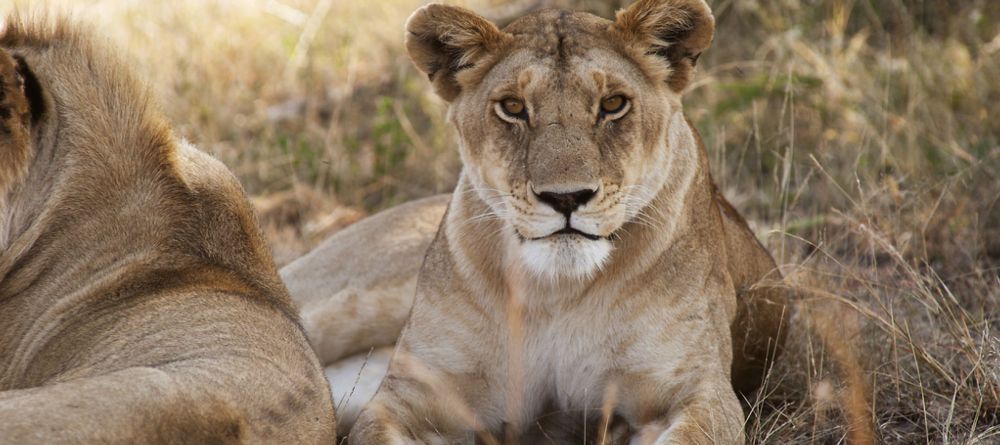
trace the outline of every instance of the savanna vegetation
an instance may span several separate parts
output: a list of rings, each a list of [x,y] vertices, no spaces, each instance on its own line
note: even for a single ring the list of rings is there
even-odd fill
[[[843,443],[1000,444],[1000,2],[993,0],[712,0],[717,20],[716,43],[699,61],[699,71],[685,98],[685,109],[705,139],[717,182],[774,254],[796,296],[788,349],[751,407],[746,426],[751,443],[786,444]],[[421,1],[271,0],[51,1],[52,9],[71,9],[131,54],[182,135],[227,163],[254,198],[280,264],[288,262],[338,229],[374,211],[415,198],[450,190],[461,168],[442,104],[407,59],[402,44],[404,20]],[[607,15],[628,0],[470,0],[465,4],[501,22],[535,6],[552,5],[586,8]]]

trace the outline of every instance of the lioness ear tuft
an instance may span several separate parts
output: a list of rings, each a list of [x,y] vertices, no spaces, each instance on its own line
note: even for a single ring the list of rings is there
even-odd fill
[[[26,172],[33,152],[30,134],[33,117],[31,91],[39,90],[37,80],[21,59],[12,56],[4,50],[0,48],[0,197],[6,194],[9,189],[23,177]]]
[[[418,68],[428,76],[440,96],[450,102],[462,91],[457,75],[460,71],[473,67],[486,56],[498,52],[512,37],[498,29],[494,24],[470,11],[459,7],[436,4],[430,4],[419,9],[411,15],[406,24],[406,47],[410,57]]]
[[[674,92],[681,92],[689,82],[698,58],[711,44],[714,33],[714,19],[708,6],[703,0],[639,0],[627,8],[617,13],[614,27],[630,45],[637,45],[642,53],[661,57],[669,63],[670,73],[667,78],[667,83]]]

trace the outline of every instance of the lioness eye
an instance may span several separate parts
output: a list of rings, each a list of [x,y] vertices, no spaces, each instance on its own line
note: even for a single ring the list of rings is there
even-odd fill
[[[626,104],[626,99],[621,95],[616,95],[603,99],[601,102],[601,111],[605,114],[613,114],[618,112],[622,110]]]
[[[506,114],[511,117],[521,119],[525,119],[525,104],[520,100],[513,98],[508,98],[501,101],[501,107]]]

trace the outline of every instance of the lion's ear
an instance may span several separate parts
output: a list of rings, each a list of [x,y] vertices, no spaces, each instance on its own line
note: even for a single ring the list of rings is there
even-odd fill
[[[713,38],[715,25],[711,10],[703,0],[639,0],[627,8],[618,12],[615,20],[614,27],[630,45],[637,46],[642,53],[661,57],[669,63],[670,73],[667,78],[668,85],[676,92],[681,92],[689,82],[697,60],[701,53],[709,47]]]
[[[436,4],[431,4],[417,10],[408,20],[406,26],[406,47],[410,57],[418,68],[429,77],[439,95],[450,103],[461,91],[461,83],[457,76],[459,72],[473,67],[485,57],[499,51],[512,37],[498,29],[494,24],[470,11],[459,7]]]
[[[41,91],[37,79],[23,60],[0,49],[0,198],[25,175],[32,155],[30,131],[32,125],[42,111]]]

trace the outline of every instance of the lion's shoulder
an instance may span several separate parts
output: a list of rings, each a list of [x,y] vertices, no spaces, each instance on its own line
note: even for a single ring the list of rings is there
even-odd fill
[[[0,165],[0,191],[15,190],[9,206],[0,207],[0,228],[19,240],[25,252],[46,252],[53,260],[68,264],[92,261],[95,267],[120,267],[115,263],[106,264],[93,258],[126,258],[138,252],[155,259],[158,273],[169,275],[184,266],[223,271],[244,284],[255,299],[277,307],[295,321],[295,311],[274,266],[269,247],[259,230],[251,205],[237,178],[219,161],[176,137],[146,84],[110,44],[86,27],[59,17],[16,15],[8,17],[0,36],[0,117],[5,116],[0,133],[21,129],[33,137],[0,138],[0,146],[28,153],[17,159],[34,157],[29,169],[23,165],[19,175]],[[44,231],[46,238],[36,239]]]

